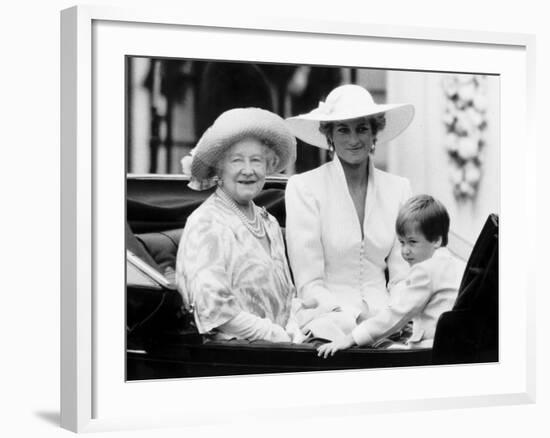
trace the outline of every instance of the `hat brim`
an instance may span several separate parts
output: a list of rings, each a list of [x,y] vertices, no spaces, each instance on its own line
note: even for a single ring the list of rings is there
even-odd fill
[[[240,141],[249,138],[254,138],[267,141],[270,147],[278,157],[277,165],[272,169],[273,173],[281,172],[296,159],[296,140],[282,119],[277,115],[266,110],[255,108],[241,108],[228,111],[220,116],[215,122],[203,135],[195,148],[191,168],[191,175],[198,180],[203,180],[211,178],[216,174],[216,168],[226,152],[231,146]]]
[[[385,127],[377,133],[377,144],[386,143],[398,136],[409,126],[413,119],[415,111],[413,105],[409,104],[382,104],[377,105],[373,108],[366,111],[358,111],[346,113],[340,112],[337,114],[326,114],[316,109],[308,113],[292,117],[285,120],[285,122],[294,135],[301,140],[311,145],[325,149],[329,148],[327,139],[323,133],[319,130],[321,122],[332,122],[349,120],[363,117],[368,118],[383,114],[385,117]]]

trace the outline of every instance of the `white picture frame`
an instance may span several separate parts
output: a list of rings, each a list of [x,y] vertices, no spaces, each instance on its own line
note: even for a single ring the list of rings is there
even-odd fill
[[[77,432],[199,424],[207,424],[215,411],[217,423],[248,417],[269,418],[286,412],[296,416],[357,414],[449,407],[468,407],[535,402],[534,293],[532,269],[525,260],[514,258],[513,253],[526,253],[532,242],[515,236],[523,225],[534,223],[524,209],[515,208],[510,199],[524,199],[524,207],[535,206],[535,175],[528,171],[527,155],[535,150],[532,122],[534,115],[534,37],[530,35],[461,31],[352,23],[325,22],[266,17],[219,17],[192,13],[77,6],[61,12],[62,155],[61,168],[62,271],[61,276],[61,426]],[[123,348],[124,251],[124,229],[118,225],[123,202],[120,196],[125,175],[120,165],[124,147],[121,84],[121,54],[244,59],[327,63],[327,53],[334,54],[336,65],[346,65],[351,55],[341,47],[360,47],[365,44],[375,45],[372,67],[490,72],[502,75],[501,88],[501,170],[501,267],[501,361],[497,364],[386,370],[364,370],[301,375],[234,377],[177,381],[124,383]],[[241,394],[236,408],[221,410],[226,398],[212,404],[203,397],[215,390],[222,394],[232,393],[238,387]],[[272,395],[261,408],[250,401],[259,384]],[[204,41],[231,38],[235,43],[230,51]],[[370,390],[366,393],[347,390],[362,378]],[[510,146],[521,141],[524,146],[522,156],[512,155]],[[174,401],[182,387],[194,402]],[[236,43],[252,36],[260,42],[245,47]],[[289,388],[300,389],[294,399],[288,399]],[[177,38],[193,42],[184,51]],[[116,250],[105,253],[106,241]],[[453,385],[449,382],[457,378],[467,382]],[[334,44],[334,52],[326,51],[326,44]],[[113,144],[110,151],[104,148],[105,140]],[[513,295],[511,290],[522,290],[521,296]],[[131,403],[141,397],[141,406]]]

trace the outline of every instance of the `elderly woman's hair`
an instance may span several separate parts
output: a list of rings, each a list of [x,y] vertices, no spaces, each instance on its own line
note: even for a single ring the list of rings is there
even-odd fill
[[[441,237],[441,245],[446,246],[448,242],[448,235],[450,223],[450,219],[447,210],[441,202],[428,195],[418,195],[409,199],[400,209],[396,222],[396,232],[398,236],[405,236],[407,229],[412,228],[421,232],[428,241],[434,242]]]
[[[275,152],[272,144],[268,139],[258,138],[259,142],[263,147],[264,154],[266,161],[266,175],[272,174],[279,164],[280,158]],[[229,147],[218,162],[215,167],[217,176],[221,176],[221,172],[223,167],[223,164],[231,147]]]
[[[271,142],[265,139],[262,139],[261,142],[264,147],[266,158],[266,174],[270,174],[274,172],[274,169],[278,168],[279,162],[279,156],[275,152],[271,143]]]
[[[376,137],[378,133],[385,127],[386,123],[386,119],[384,114],[380,114],[365,118],[369,124],[373,137],[373,144],[376,144]],[[332,140],[332,135],[335,122],[320,122],[319,131],[326,137],[330,144]]]

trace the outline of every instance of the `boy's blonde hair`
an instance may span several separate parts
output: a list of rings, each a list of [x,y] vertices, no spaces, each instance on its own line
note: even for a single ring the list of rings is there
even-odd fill
[[[412,227],[421,232],[428,241],[433,242],[441,237],[441,246],[446,246],[448,242],[448,235],[450,223],[448,212],[442,203],[431,196],[427,195],[418,195],[412,197],[403,205],[399,211],[396,223],[396,232],[398,236],[404,236],[408,227]]]

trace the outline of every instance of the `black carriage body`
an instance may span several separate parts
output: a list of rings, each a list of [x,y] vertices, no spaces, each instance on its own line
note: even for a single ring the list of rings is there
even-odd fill
[[[181,297],[174,287],[154,280],[147,284],[135,284],[127,275],[126,306],[127,380],[133,380],[314,371],[398,367],[487,362],[498,362],[498,216],[492,215],[488,219],[470,256],[454,308],[441,316],[436,331],[433,349],[402,350],[355,347],[326,359],[318,358],[315,344],[302,344],[238,341],[215,341],[204,339],[195,329],[192,316],[182,311]],[[127,181],[127,209],[126,248],[163,276],[173,271],[179,237],[189,214],[210,195],[212,191],[194,192],[187,187],[188,179],[181,176],[128,176]],[[283,226],[285,222],[284,193],[287,177],[269,177],[263,191],[255,200],[258,205],[265,206]]]

